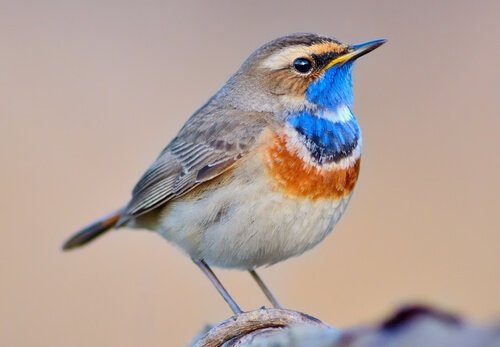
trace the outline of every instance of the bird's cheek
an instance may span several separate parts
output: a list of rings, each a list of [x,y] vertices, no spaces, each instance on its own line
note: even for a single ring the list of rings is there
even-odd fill
[[[307,89],[308,83],[305,77],[290,73],[289,71],[278,71],[268,76],[265,81],[269,90],[276,95],[286,95],[292,97],[297,97],[304,96]]]

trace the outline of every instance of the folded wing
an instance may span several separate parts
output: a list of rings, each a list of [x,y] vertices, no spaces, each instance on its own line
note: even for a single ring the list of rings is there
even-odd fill
[[[199,185],[218,176],[232,167],[242,158],[255,148],[259,136],[266,127],[271,125],[273,119],[269,113],[255,112],[244,112],[232,109],[228,110],[200,113],[193,115],[176,137],[163,151],[141,178],[133,190],[131,200],[127,206],[118,225],[122,224],[133,218],[148,212],[165,203],[183,195]]]

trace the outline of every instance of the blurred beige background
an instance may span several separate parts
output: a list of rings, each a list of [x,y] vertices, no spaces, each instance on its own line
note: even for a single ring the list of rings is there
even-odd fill
[[[365,135],[365,152],[361,180],[347,213],[332,235],[312,252],[260,272],[287,307],[307,312],[337,327],[374,321],[399,304],[410,301],[430,302],[481,321],[500,315],[500,44],[499,1],[422,1],[405,2],[395,1],[212,1],[208,2],[0,1],[0,158],[2,165],[0,185],[0,346],[183,346],[204,324],[228,318],[230,311],[198,269],[183,254],[154,234],[128,231],[112,233],[90,247],[63,255],[59,245],[76,229],[126,202],[133,184],[189,115],[219,88],[253,50],[266,41],[290,32],[309,31],[331,35],[352,43],[386,37],[390,43],[360,61],[355,72],[355,108]],[[256,308],[267,303],[247,273],[216,271],[243,308]]]

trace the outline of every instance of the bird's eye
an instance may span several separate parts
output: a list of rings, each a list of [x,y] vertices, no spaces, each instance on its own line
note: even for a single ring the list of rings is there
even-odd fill
[[[304,74],[309,72],[311,71],[313,66],[311,61],[307,58],[298,58],[293,61],[293,65],[296,70],[300,73]]]

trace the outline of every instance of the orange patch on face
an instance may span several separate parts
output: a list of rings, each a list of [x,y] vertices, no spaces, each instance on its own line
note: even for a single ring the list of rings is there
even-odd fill
[[[322,43],[316,44],[310,47],[311,53],[316,54],[321,54],[329,52],[343,53],[344,52],[348,49],[348,46],[344,44],[340,44],[332,42],[326,42]]]
[[[357,181],[360,167],[360,159],[358,158],[353,166],[343,169],[322,169],[306,163],[302,160],[296,152],[290,152],[286,146],[286,139],[282,136],[276,136],[274,144],[267,151],[267,165],[268,171],[275,181],[278,189],[291,196],[315,200],[323,198],[332,198],[337,199],[346,196],[352,191]]]

